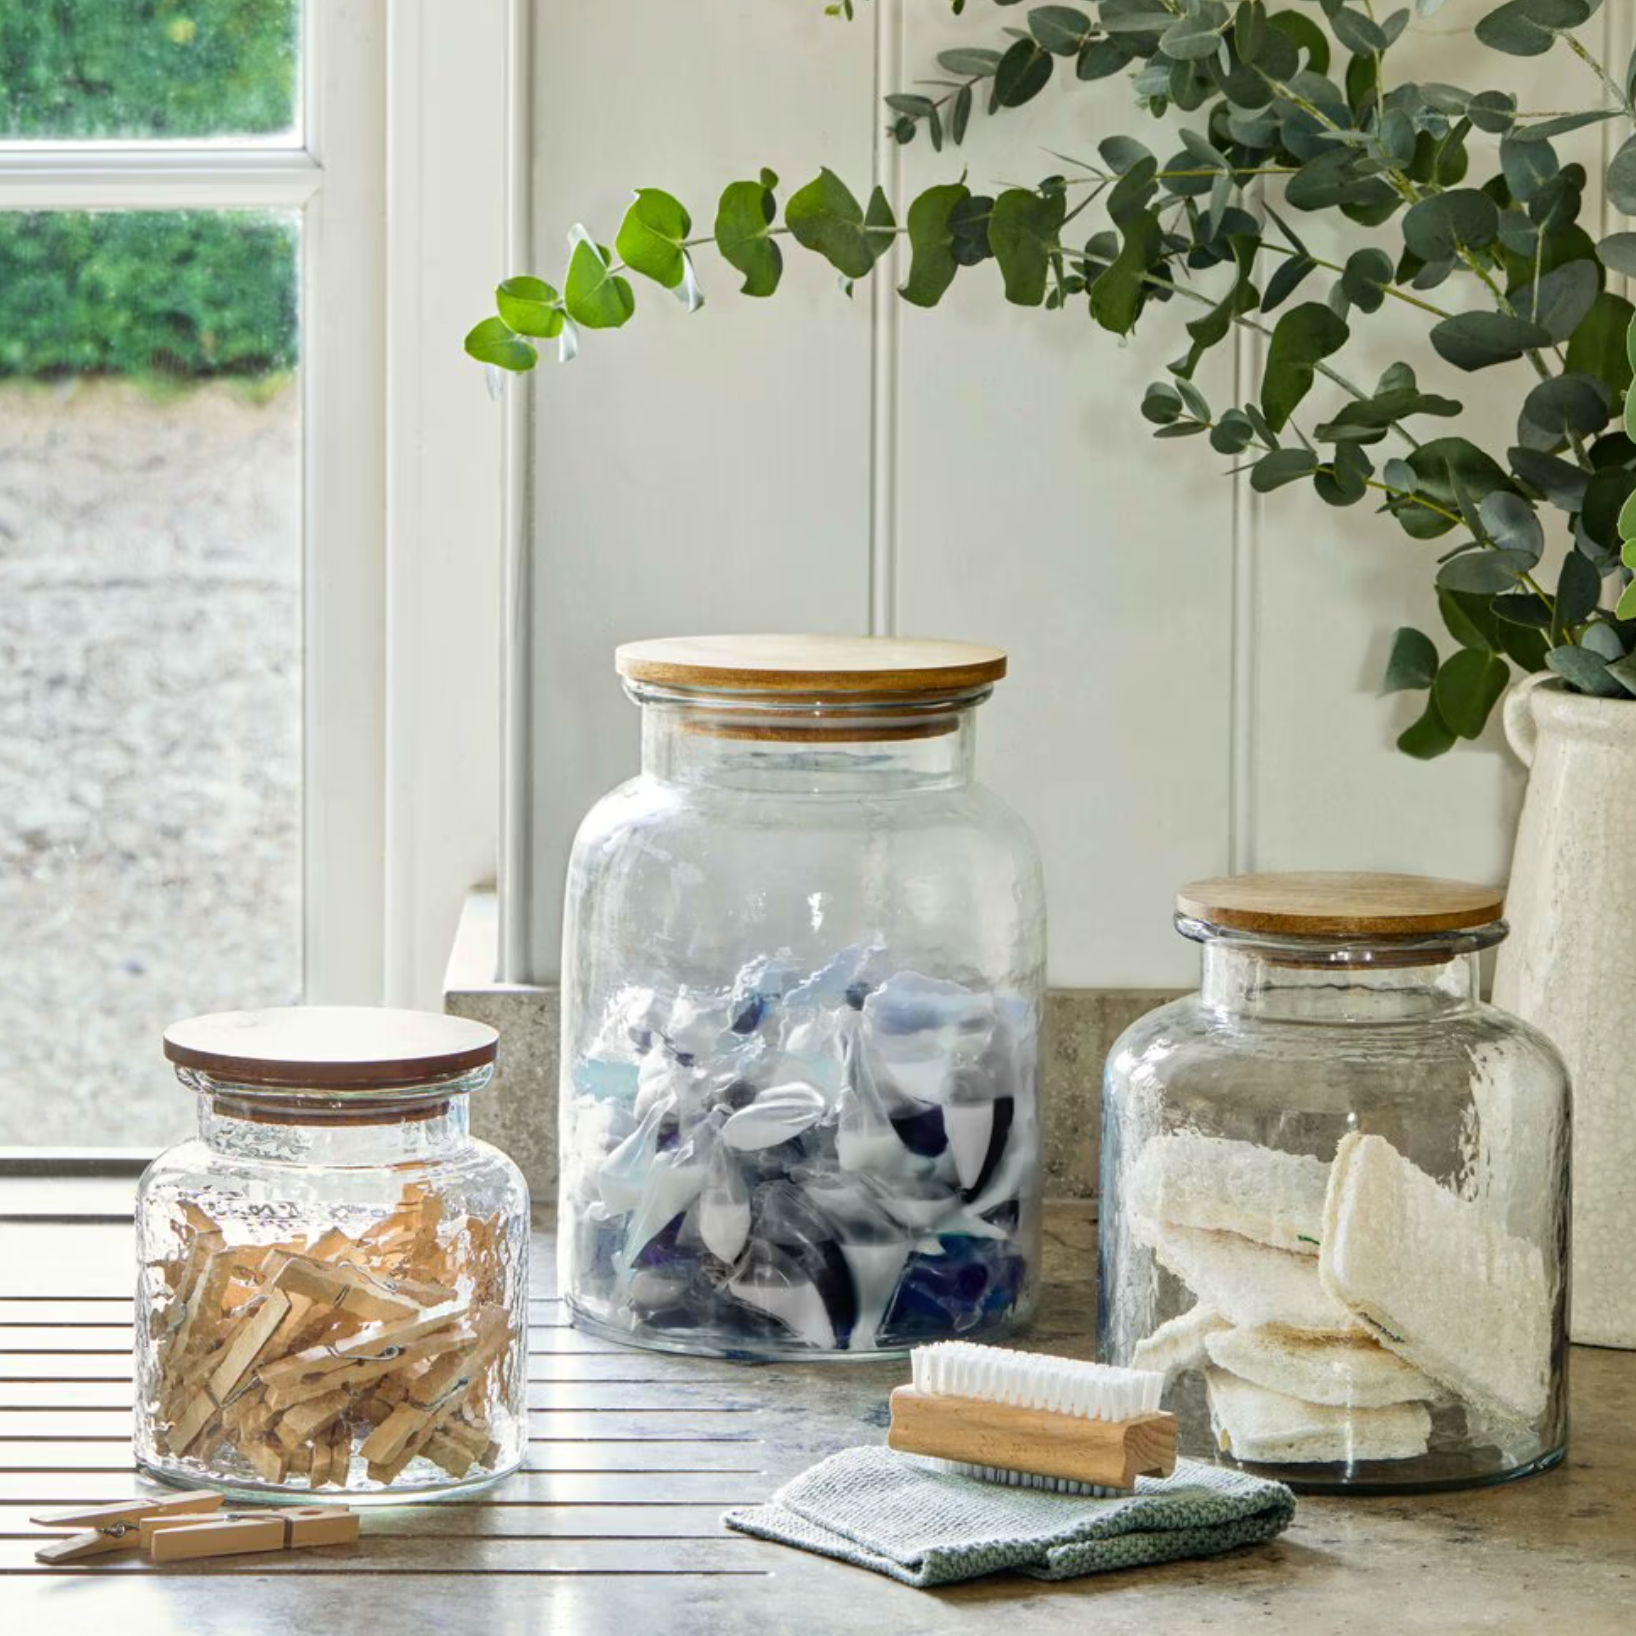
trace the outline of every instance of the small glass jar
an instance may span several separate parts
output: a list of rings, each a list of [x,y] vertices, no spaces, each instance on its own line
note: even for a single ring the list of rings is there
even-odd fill
[[[1265,875],[1199,883],[1178,896],[1178,929],[1204,945],[1202,990],[1144,1016],[1112,1047],[1104,1086],[1101,1176],[1099,1344],[1107,1360],[1166,1371],[1185,1451],[1316,1491],[1418,1492],[1495,1483],[1552,1467],[1565,1455],[1570,1134],[1568,1077],[1558,1054],[1539,1032],[1479,999],[1478,953],[1505,936],[1500,892],[1398,875]]]
[[[994,1338],[1022,1322],[1034,1302],[1040,1229],[1038,1047],[1044,968],[1044,915],[1038,854],[1022,821],[973,777],[974,713],[1006,666],[1002,653],[955,643],[810,637],[732,637],[641,643],[619,649],[618,669],[642,711],[642,774],[604,797],[581,826],[570,863],[564,943],[559,1235],[562,1287],[577,1325],[615,1340],[684,1352],[763,1358],[868,1357],[947,1337]]]
[[[183,1084],[198,1094],[198,1136],[163,1152],[142,1175],[137,1198],[136,1456],[141,1469],[167,1481],[262,1499],[329,1494],[352,1503],[388,1502],[472,1491],[519,1467],[525,1447],[529,1201],[525,1179],[506,1155],[469,1135],[467,1095],[492,1078],[498,1036],[485,1025],[450,1017],[384,1009],[310,1007],[200,1017],[171,1026],[164,1044]]]

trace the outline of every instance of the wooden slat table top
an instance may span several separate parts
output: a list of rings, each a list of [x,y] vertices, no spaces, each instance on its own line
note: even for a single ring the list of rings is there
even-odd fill
[[[572,1330],[555,1295],[550,1233],[536,1234],[530,1321],[530,1439],[525,1470],[484,1497],[366,1513],[360,1546],[157,1568],[123,1557],[75,1570],[38,1569],[30,1510],[119,1499],[144,1487],[130,1466],[130,1227],[112,1217],[103,1181],[93,1211],[64,1198],[44,1213],[35,1189],[26,1221],[0,1219],[0,1629],[23,1636],[79,1635],[116,1620],[120,1636],[284,1636],[289,1633],[568,1631],[573,1636],[778,1636],[781,1632],[905,1636],[1062,1632],[1106,1632],[1574,1630],[1574,1636],[1636,1632],[1636,1354],[1576,1349],[1573,1366],[1574,1448],[1562,1471],[1500,1490],[1419,1500],[1302,1500],[1293,1529],[1275,1543],[1218,1559],[1047,1586],[1008,1577],[929,1594],[724,1530],[721,1511],[760,1498],[829,1451],[881,1438],[889,1389],[904,1377],[901,1364],[746,1367],[625,1350]],[[1063,1206],[1050,1213],[1042,1320],[1021,1345],[1088,1355],[1094,1314],[1094,1222],[1088,1209]]]

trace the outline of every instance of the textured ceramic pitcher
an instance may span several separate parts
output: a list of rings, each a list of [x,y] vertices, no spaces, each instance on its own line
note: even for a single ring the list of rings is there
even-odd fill
[[[1572,1340],[1636,1349],[1636,966],[1636,700],[1603,699],[1566,692],[1555,677],[1531,677],[1510,692],[1503,711],[1506,736],[1531,773],[1516,843],[1506,911],[1513,932],[1499,952],[1494,1002],[1536,1024],[1558,1044],[1571,1072],[1573,1085]]]

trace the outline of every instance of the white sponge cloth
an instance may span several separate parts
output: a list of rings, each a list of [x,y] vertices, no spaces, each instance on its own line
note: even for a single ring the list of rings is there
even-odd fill
[[[1306,1462],[1330,1463],[1409,1459],[1427,1452],[1432,1417],[1422,1404],[1401,1404],[1377,1409],[1348,1409],[1309,1403],[1251,1383],[1221,1369],[1206,1371],[1213,1428],[1219,1447],[1240,1460],[1265,1463]]]
[[[1317,1255],[1330,1166],[1317,1158],[1285,1152],[1250,1142],[1178,1132],[1154,1136],[1146,1142],[1132,1168],[1124,1206],[1136,1215],[1189,1227],[1226,1231],[1294,1253]]]
[[[1326,1206],[1319,1270],[1325,1290],[1367,1319],[1379,1340],[1479,1410],[1531,1423],[1545,1412],[1549,1394],[1553,1305],[1541,1250],[1495,1225],[1480,1203],[1462,1199],[1405,1159],[1385,1138],[1353,1132],[1338,1144]]]
[[[1314,1259],[1267,1247],[1229,1232],[1203,1230],[1137,1218],[1132,1226],[1138,1238],[1152,1245],[1158,1260],[1193,1291],[1200,1302],[1218,1312],[1233,1325],[1250,1328],[1272,1325],[1324,1333],[1342,1333],[1363,1328],[1362,1322],[1323,1288]]]
[[[1366,1336],[1317,1336],[1275,1327],[1224,1329],[1205,1335],[1203,1343],[1213,1363],[1254,1384],[1312,1403],[1345,1408],[1371,1409],[1443,1397],[1441,1390],[1428,1376]]]
[[[1201,1303],[1161,1325],[1136,1345],[1132,1358],[1132,1368],[1163,1373],[1167,1384],[1178,1374],[1203,1367],[1209,1361],[1205,1343],[1213,1332],[1230,1330],[1227,1320],[1207,1305]]]

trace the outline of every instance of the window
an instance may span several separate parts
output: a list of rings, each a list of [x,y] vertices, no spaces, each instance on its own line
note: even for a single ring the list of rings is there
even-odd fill
[[[0,1145],[152,1145],[175,1137],[188,1119],[157,1048],[164,1024],[188,1012],[307,1000],[379,1001],[383,985],[384,447],[381,304],[385,19],[379,0],[55,0],[0,15],[0,926]]]

